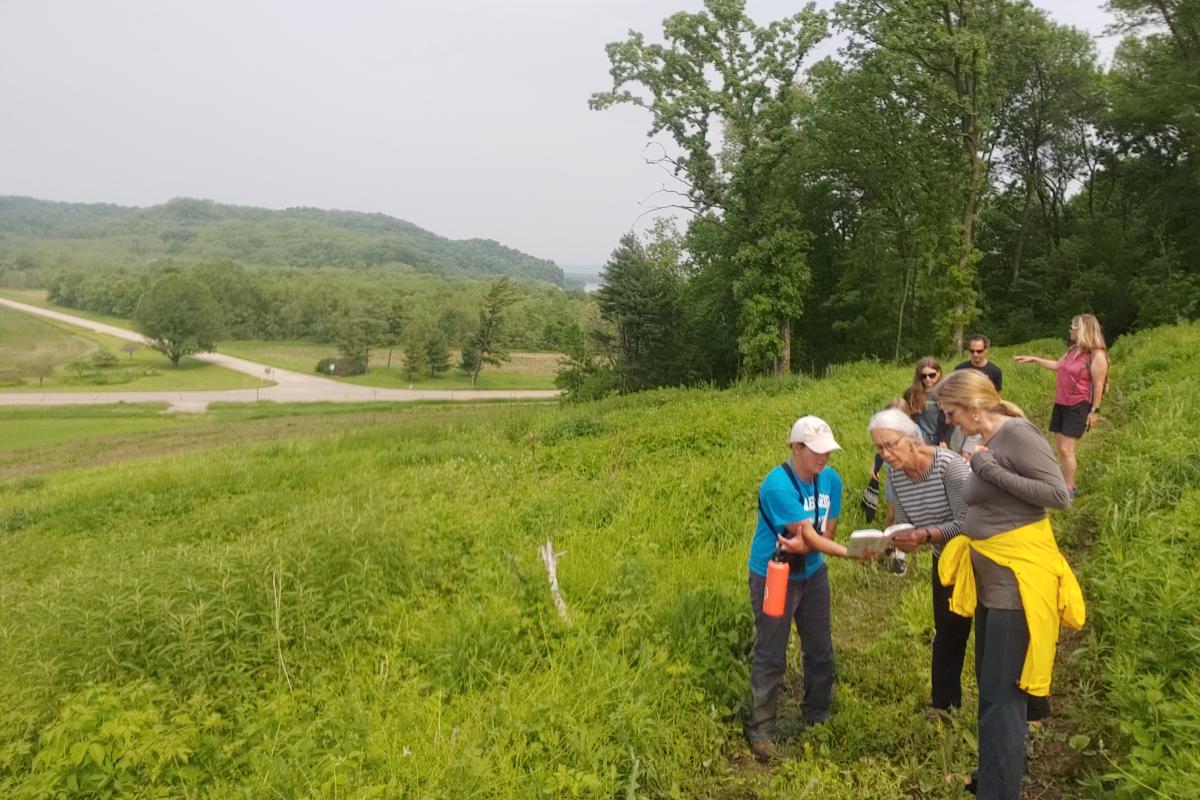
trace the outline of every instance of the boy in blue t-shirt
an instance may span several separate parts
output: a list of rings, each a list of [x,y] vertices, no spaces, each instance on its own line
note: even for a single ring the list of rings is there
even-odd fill
[[[833,540],[841,510],[842,482],[837,472],[827,465],[831,451],[840,449],[828,424],[813,415],[797,419],[790,433],[791,458],[768,473],[759,489],[759,514],[748,561],[750,598],[755,618],[755,638],[750,675],[751,703],[746,735],[756,759],[767,762],[773,753],[779,684],[786,670],[787,644],[793,622],[797,628],[803,653],[804,697],[802,712],[808,723],[824,722],[829,716],[834,666],[830,619],[830,596],[828,574],[820,548],[835,554],[844,554],[844,549],[830,541],[807,545],[818,537]],[[767,566],[777,547],[792,555],[785,610],[782,617],[769,617],[762,612]]]

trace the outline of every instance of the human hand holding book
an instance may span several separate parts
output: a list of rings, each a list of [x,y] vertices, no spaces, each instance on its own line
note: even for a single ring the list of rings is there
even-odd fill
[[[886,549],[893,546],[893,538],[898,534],[913,530],[914,526],[907,523],[902,523],[887,527],[883,530],[873,529],[866,529],[854,531],[850,536],[847,546],[847,555],[852,558],[869,558],[882,555]]]

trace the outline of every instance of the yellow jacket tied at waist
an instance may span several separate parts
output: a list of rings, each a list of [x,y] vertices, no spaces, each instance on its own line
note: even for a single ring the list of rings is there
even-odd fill
[[[1014,572],[1018,585],[1030,636],[1029,644],[1018,686],[1030,695],[1045,696],[1049,694],[1052,671],[1060,624],[1075,629],[1082,629],[1086,614],[1081,588],[1071,568],[1059,551],[1048,518],[1037,522],[981,540],[974,540],[965,535],[952,538],[939,558],[939,578],[944,586],[953,586],[949,609],[960,616],[974,616],[977,600],[975,580],[970,557],[971,549]]]

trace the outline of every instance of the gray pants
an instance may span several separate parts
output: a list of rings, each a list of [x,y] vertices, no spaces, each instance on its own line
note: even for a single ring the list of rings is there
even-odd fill
[[[1029,696],[1017,686],[1030,638],[1024,610],[994,609],[978,606],[976,610],[976,671],[978,684],[979,712],[978,738],[979,758],[977,799],[982,800],[1019,800],[1025,765],[1026,714]]]
[[[787,649],[791,626],[794,622],[800,638],[803,655],[804,700],[801,713],[809,723],[821,722],[829,718],[834,671],[834,662],[830,616],[830,590],[827,567],[823,566],[807,579],[789,581],[784,615],[778,618],[766,616],[762,610],[766,579],[753,573],[749,574],[749,595],[755,618],[755,637],[750,676],[751,706],[745,735],[750,742],[775,738],[779,686],[786,671]]]

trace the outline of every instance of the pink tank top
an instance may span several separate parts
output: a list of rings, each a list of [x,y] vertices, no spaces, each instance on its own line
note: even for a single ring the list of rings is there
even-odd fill
[[[1089,364],[1090,354],[1073,345],[1061,359],[1058,366],[1054,402],[1061,405],[1070,406],[1089,401],[1092,396],[1092,383]]]

